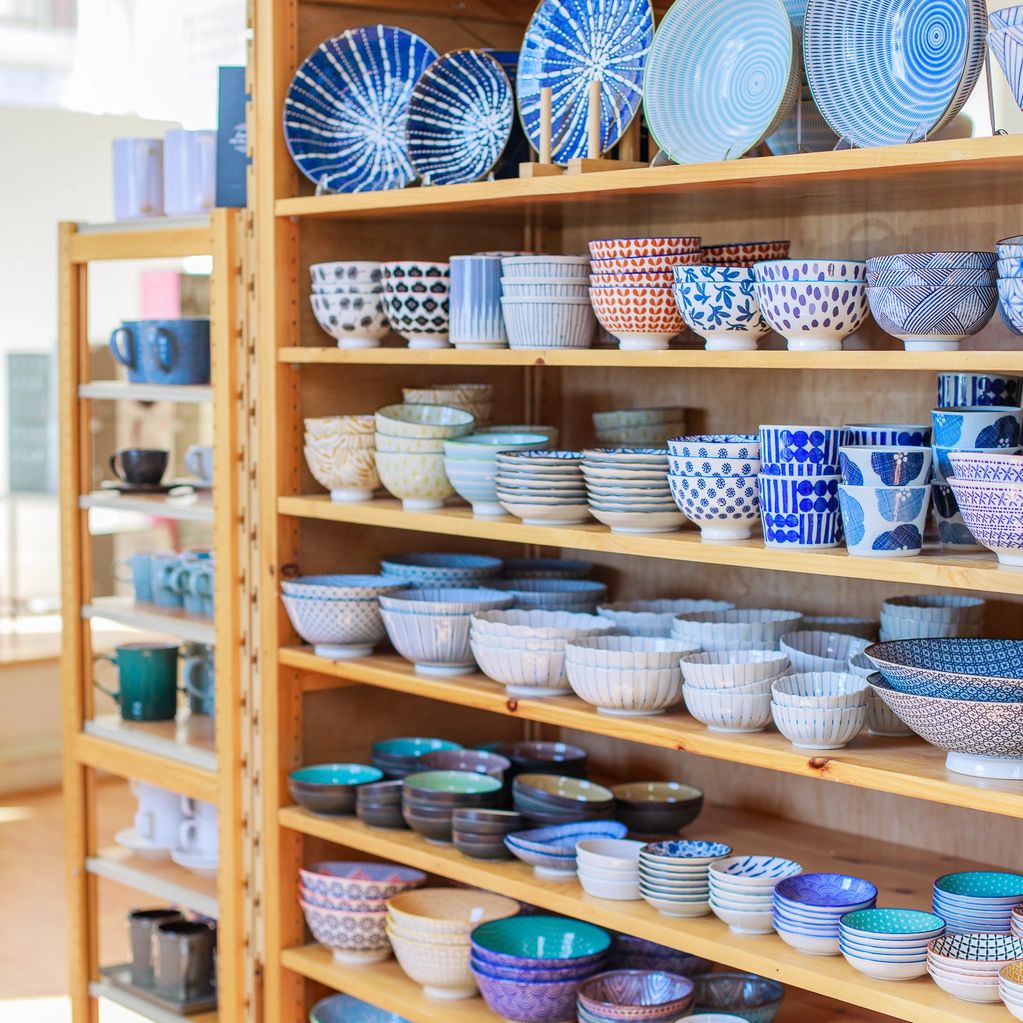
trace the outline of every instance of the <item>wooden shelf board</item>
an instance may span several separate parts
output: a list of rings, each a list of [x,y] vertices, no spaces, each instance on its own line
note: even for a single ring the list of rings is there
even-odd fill
[[[100,849],[97,856],[86,858],[86,870],[91,874],[215,919],[219,914],[215,878],[202,877],[176,864],[171,859],[161,860],[145,859],[117,846]]]
[[[603,715],[574,695],[541,699],[509,698],[504,687],[479,674],[445,679],[417,675],[409,662],[393,653],[346,661],[331,661],[301,647],[280,649],[279,664],[306,673],[301,684],[308,691],[354,682],[541,723],[745,765],[1023,819],[1023,788],[1016,783],[976,780],[945,770],[945,753],[917,738],[880,738],[863,733],[842,750],[813,752],[797,750],[779,733],[772,731],[739,735],[712,732],[680,709],[658,716],[625,718]]]
[[[161,1008],[105,980],[100,980],[89,983],[89,993],[92,998],[107,1000],[124,1008],[153,1023],[181,1023],[186,1020],[190,1023],[217,1023],[220,1015],[215,1011],[184,1016]]]
[[[136,602],[129,597],[97,597],[89,604],[82,606],[83,619],[103,618],[128,626],[149,632],[163,634],[191,642],[211,645],[215,643],[215,627],[210,619],[187,614],[183,610]]]
[[[158,518],[207,523],[213,523],[213,506],[209,493],[194,493],[176,497],[156,495],[127,495],[112,491],[96,491],[79,497],[79,508],[84,509],[98,508],[145,514]]]
[[[68,254],[73,265],[93,261],[145,259],[169,259],[195,255],[211,254],[213,250],[213,230],[210,216],[182,218],[157,218],[146,220],[96,224],[78,224],[70,237]]]
[[[320,817],[291,806],[279,812],[280,825],[346,847],[506,895],[543,908],[703,956],[730,967],[772,977],[788,985],[915,1023],[986,1023],[1004,1019],[1004,1008],[1000,1005],[971,1006],[944,993],[927,977],[911,982],[894,983],[871,980],[851,968],[842,957],[816,957],[799,953],[775,935],[751,937],[735,936],[714,915],[688,920],[666,918],[644,902],[616,902],[588,896],[575,880],[560,882],[536,878],[531,867],[517,860],[497,863],[467,859],[452,846],[433,846],[411,831],[370,829],[354,818]],[[738,852],[765,852],[794,859],[807,869],[850,873],[868,878],[879,887],[878,904],[929,909],[932,878],[951,870],[984,868],[980,865],[871,839],[708,805],[686,835],[728,842]]]
[[[761,539],[723,543],[703,543],[692,524],[679,532],[641,536],[617,534],[598,522],[568,527],[530,526],[512,517],[500,519],[475,518],[466,505],[425,512],[406,512],[396,499],[380,499],[354,504],[335,503],[325,494],[278,498],[278,510],[281,515],[437,534],[536,545],[582,551],[595,551],[696,563],[916,585],[1019,595],[1023,590],[1023,570],[1000,566],[993,554],[986,553],[956,557],[936,553],[937,547],[928,547],[926,553],[910,558],[879,559],[850,556],[844,547],[815,551],[796,552],[765,547]]]
[[[163,401],[192,404],[207,404],[212,402],[212,387],[208,385],[166,385],[142,383],[130,383],[126,381],[111,380],[86,383],[79,386],[78,393],[80,399],[149,402]]]

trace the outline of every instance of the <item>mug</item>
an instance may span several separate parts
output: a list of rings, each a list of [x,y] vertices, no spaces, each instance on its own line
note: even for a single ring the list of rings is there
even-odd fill
[[[130,971],[131,983],[139,987],[152,988],[154,983],[154,976],[152,952],[153,929],[159,924],[179,921],[184,918],[178,910],[168,909],[134,910],[127,915],[131,953]]]
[[[109,344],[110,351],[115,361],[127,369],[127,378],[130,383],[138,383],[145,382],[145,377],[142,365],[140,346],[140,321],[122,321],[119,327],[115,328],[110,337]]]
[[[174,586],[177,570],[180,564],[180,555],[175,552],[164,552],[151,555],[151,580],[154,603],[161,607],[182,608],[184,604],[182,593]]]
[[[200,644],[188,644],[184,650],[185,659],[182,671],[184,687],[188,694],[191,713],[215,717],[215,662],[213,648]]]
[[[112,140],[114,219],[118,221],[154,218],[164,215],[164,183],[163,179],[164,145],[162,140],[153,138],[123,138]]]
[[[134,598],[135,602],[154,603],[152,568],[154,554],[146,552],[138,552],[125,559],[116,559],[111,566],[111,574],[116,581],[124,583],[132,583],[134,588]]]
[[[211,994],[214,987],[214,961],[215,929],[210,924],[198,921],[179,920],[158,924],[153,928],[152,949],[155,990],[160,996],[178,1002],[188,1002]]]
[[[216,857],[219,851],[218,818],[217,808],[213,804],[182,797],[181,809],[185,812],[185,819],[180,823],[177,839],[177,847],[182,851],[210,858]]]
[[[208,384],[210,380],[210,334],[208,317],[190,317],[174,319],[140,321],[141,340],[140,347],[144,379],[151,383],[179,385],[194,384]]]
[[[186,613],[210,617],[213,613],[214,564],[210,552],[186,552],[179,556],[177,567],[170,574],[169,585],[181,598],[183,607]]]
[[[211,483],[213,478],[213,447],[206,445],[193,445],[188,448],[184,458],[185,467],[200,481],[204,483]]]
[[[137,799],[137,807],[133,822],[134,829],[139,837],[155,845],[166,849],[176,845],[184,815],[178,794],[149,783],[133,781],[130,789]]]
[[[141,642],[116,646],[114,655],[102,654],[95,656],[94,661],[107,660],[118,668],[119,688],[115,691],[106,688],[94,679],[94,685],[118,703],[122,719],[137,721],[174,720],[177,708],[177,666],[179,651],[177,643]]]
[[[502,275],[501,256],[482,255],[454,256],[450,258],[450,313],[449,338],[452,344],[461,344],[470,347],[506,347],[508,342],[501,302],[502,291],[501,280]]]
[[[159,484],[166,470],[170,454],[167,450],[130,448],[115,452],[109,459],[110,470],[116,478],[131,484]]]
[[[167,216],[184,216],[208,212],[215,204],[216,180],[216,131],[174,129],[166,132],[163,150],[163,205]]]

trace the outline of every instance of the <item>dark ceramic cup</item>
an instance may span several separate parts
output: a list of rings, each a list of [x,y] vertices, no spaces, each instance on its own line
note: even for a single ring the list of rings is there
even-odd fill
[[[110,458],[109,463],[111,471],[118,479],[133,484],[159,484],[166,470],[170,454],[167,450],[130,448],[116,452]]]
[[[155,991],[162,997],[182,1004],[211,994],[214,987],[214,963],[215,929],[206,922],[179,920],[159,924],[153,929],[152,946]]]
[[[128,923],[131,954],[130,974],[132,984],[140,987],[153,988],[154,978],[152,951],[153,930],[157,925],[182,920],[182,915],[178,910],[169,909],[135,910],[128,914]]]

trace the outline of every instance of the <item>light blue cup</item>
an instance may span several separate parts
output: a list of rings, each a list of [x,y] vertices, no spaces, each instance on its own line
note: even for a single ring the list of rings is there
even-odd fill
[[[182,592],[175,586],[175,579],[180,566],[180,555],[174,552],[166,552],[151,555],[151,579],[153,602],[162,607],[183,608],[184,602]]]
[[[482,348],[495,348],[506,347],[508,342],[501,302],[501,257],[497,255],[464,255],[450,257],[450,305],[449,338],[452,344],[459,347]]]
[[[182,678],[184,687],[188,694],[190,710],[194,714],[202,714],[211,717],[215,717],[215,664],[213,647],[201,644],[188,644],[184,649],[185,657],[182,668]]]
[[[117,559],[112,563],[111,572],[116,581],[126,583],[132,583],[134,588],[134,598],[136,602],[152,603],[154,600],[152,567],[154,555],[150,553],[137,553],[126,559]],[[166,552],[171,556],[177,556],[172,552]]]
[[[112,147],[114,217],[117,221],[145,219],[164,216],[163,179],[163,141],[156,138],[121,138],[113,140]]]
[[[181,596],[183,609],[188,613],[208,617],[213,615],[214,566],[211,553],[207,551],[188,551],[179,556],[178,567],[171,573],[169,584]]]
[[[847,548],[851,554],[864,557],[885,558],[909,557],[920,553],[930,500],[931,485],[890,488],[842,485],[838,489]]]
[[[185,216],[205,213],[214,206],[216,191],[216,131],[174,129],[166,132],[163,149],[163,204],[167,216]]]

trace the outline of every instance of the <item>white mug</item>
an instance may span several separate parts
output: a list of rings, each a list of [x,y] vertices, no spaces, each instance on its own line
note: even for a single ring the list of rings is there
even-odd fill
[[[214,857],[218,855],[219,845],[217,808],[212,804],[199,801],[191,801],[192,814],[180,823],[177,836],[178,848],[183,851],[207,857]]]
[[[211,446],[205,445],[191,445],[184,456],[185,467],[200,481],[204,483],[212,482],[213,474],[213,450]]]
[[[174,845],[178,837],[183,815],[178,794],[148,783],[133,781],[131,787],[138,803],[133,823],[136,832],[139,837],[156,845],[170,847]]]
[[[182,216],[207,212],[213,207],[215,200],[216,178],[216,132],[175,129],[167,132],[164,139],[163,168],[164,209],[167,216]]]

